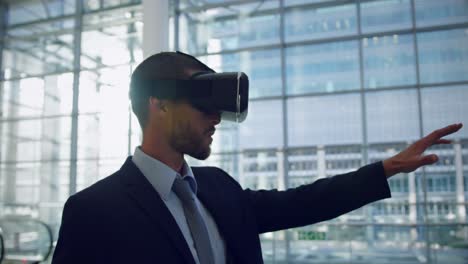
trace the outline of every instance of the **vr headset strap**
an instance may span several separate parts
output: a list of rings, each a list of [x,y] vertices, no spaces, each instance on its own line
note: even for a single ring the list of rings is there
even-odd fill
[[[206,98],[212,95],[212,80],[179,80],[159,79],[157,80],[152,80],[145,84],[145,87],[149,95],[165,99],[172,99],[195,98],[202,97]]]

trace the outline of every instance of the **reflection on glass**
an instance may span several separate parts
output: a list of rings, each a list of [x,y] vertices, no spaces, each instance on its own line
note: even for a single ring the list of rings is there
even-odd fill
[[[241,71],[247,74],[249,78],[249,98],[256,98],[260,97],[280,95],[282,91],[280,54],[279,50],[262,50],[258,51],[248,51],[237,53],[218,55],[210,55],[202,58],[201,60],[217,72],[234,72]]]
[[[427,33],[417,33],[418,44],[419,64],[421,83],[433,83],[457,81],[464,81],[468,80],[468,29],[453,29],[453,30],[429,32]]]
[[[287,243],[286,239],[286,235],[288,231],[278,231],[276,232],[264,233],[260,235],[261,244],[262,248],[262,255],[265,263],[289,262],[286,252]]]
[[[3,53],[2,69],[9,73],[5,77],[9,78],[14,77],[19,77],[23,78],[27,76],[70,71],[73,64],[73,38],[71,33],[74,26],[73,20],[69,19],[55,22],[42,23],[38,26],[34,24],[7,30],[7,36],[4,40]]]
[[[78,161],[77,166],[77,192],[89,186],[97,181],[110,175],[116,172],[120,167],[122,163],[125,159],[121,158],[113,159],[115,158],[96,158],[92,157],[92,159]]]
[[[403,174],[401,175],[397,175],[389,179],[389,186],[392,193],[397,195],[400,193],[408,193],[408,176]],[[404,214],[408,214],[409,213],[405,211],[401,212]]]
[[[424,254],[425,246],[423,243],[414,243],[418,240],[423,240],[413,235],[416,230],[415,226],[402,223],[394,223],[390,225],[383,225],[363,223],[334,223],[322,224],[298,228],[292,230],[291,253],[291,263],[327,263],[332,260],[335,263],[375,263],[377,259],[387,262],[398,263],[419,263],[419,257]],[[444,253],[440,258],[446,260],[452,258],[450,254]],[[398,206],[389,206],[392,210],[396,210]],[[454,258],[458,260],[452,263],[462,263],[460,259]]]
[[[85,10],[113,7],[126,4],[125,8],[116,8],[103,12],[84,15],[81,49],[81,68],[89,68],[80,72],[78,113],[72,113],[73,83],[73,56],[76,45],[73,37],[75,0],[52,0],[48,1],[10,1],[8,11],[8,25],[16,24],[6,28],[2,49],[2,69],[4,78],[0,92],[2,120],[0,126],[1,139],[0,188],[0,216],[20,214],[42,219],[49,224],[56,240],[61,219],[62,205],[70,195],[68,187],[76,185],[79,190],[112,173],[119,167],[128,153],[129,115],[128,87],[130,74],[135,64],[142,60],[141,43],[142,27],[140,6],[134,5],[141,1],[88,0],[84,1]],[[78,143],[77,182],[70,183],[71,126],[73,114],[78,114]],[[17,24],[48,19],[39,23]]]
[[[428,26],[448,24],[464,22],[468,22],[468,2],[465,0],[446,0],[442,1],[438,0],[415,0],[416,26]]]
[[[277,100],[266,100],[264,101],[257,101],[249,102],[249,113],[247,119],[240,125],[239,130],[240,134],[239,139],[239,149],[251,149],[266,148],[283,147],[283,126],[281,101]]]
[[[221,122],[221,124],[216,127],[216,132],[213,137],[212,148],[212,153],[217,153],[237,151],[239,150],[240,134],[239,130],[241,126],[237,123],[231,122]]]
[[[96,10],[105,8],[114,7],[121,5],[138,4],[142,2],[142,0],[83,0],[83,7],[85,11],[96,11]]]
[[[424,178],[422,172],[416,172],[416,185],[418,193],[418,199],[421,204],[418,208],[418,217],[421,221],[426,213],[428,222],[442,223],[466,221],[466,212],[463,203],[457,204],[456,201],[455,185],[456,179],[455,172],[442,168],[439,170],[433,170],[426,173]],[[426,191],[431,194],[427,196],[427,202],[423,203],[424,184],[426,189]],[[443,196],[443,200],[439,199]]]
[[[406,89],[402,90],[385,91],[369,93],[365,94],[366,104],[367,132],[368,142],[373,143],[396,142],[400,141],[405,142],[411,140],[419,139],[419,120],[417,101],[417,91]]]
[[[71,114],[72,86],[72,74],[67,73],[59,75],[50,75],[40,78],[27,78],[3,83],[3,110],[2,112],[4,118],[48,116],[62,114]]]
[[[341,42],[322,44],[292,47],[286,49],[286,60],[287,94],[298,94],[320,92],[330,92],[348,90],[359,89],[360,85],[359,76],[359,63],[357,42],[352,41]]]
[[[306,146],[343,144],[352,143],[361,144],[362,138],[362,129],[360,100],[358,94],[344,94],[342,95],[336,95],[316,97],[294,98],[288,99],[287,103],[288,111],[288,144],[295,147]]]
[[[318,149],[314,147],[308,148],[301,148],[289,150],[287,158],[288,184],[288,188],[294,188],[305,184],[310,183],[320,177],[326,177],[323,168],[323,162],[321,158],[324,157],[323,152],[323,148]]]
[[[283,0],[286,46],[280,47],[280,1],[260,1],[180,0],[179,46],[190,53],[204,55],[203,60],[218,71],[244,71],[250,76],[252,100],[248,119],[243,124],[223,123],[219,125],[212,146],[212,157],[202,162],[190,160],[190,164],[220,166],[247,188],[282,188],[283,170],[287,172],[288,188],[353,170],[363,165],[363,128],[367,129],[367,162],[377,162],[397,153],[419,136],[420,124],[424,134],[452,122],[468,123],[468,88],[462,83],[457,86],[441,85],[445,82],[467,82],[468,72],[467,29],[435,31],[430,26],[459,27],[468,21],[467,2],[463,0],[415,0],[416,33],[389,35],[389,31],[407,31],[412,27],[411,0],[348,1],[326,0]],[[21,213],[41,218],[50,224],[56,237],[63,203],[69,195],[71,115],[74,19],[57,19],[64,14],[73,16],[75,0],[7,1],[10,5],[3,51],[2,69],[5,73],[2,91],[0,215]],[[468,200],[468,130],[463,129],[451,138],[458,140],[454,145],[433,147],[429,152],[439,155],[439,161],[427,169],[424,178],[421,172],[395,176],[388,181],[394,197],[364,207],[326,223],[261,235],[263,254],[266,262],[305,263],[356,262],[374,263],[376,259],[394,263],[418,263],[422,261],[442,263],[465,263],[464,250],[454,248],[466,246],[468,228],[456,223],[467,223]],[[130,72],[143,57],[141,52],[142,30],[140,0],[85,0],[81,52],[78,130],[77,190],[81,190],[118,169],[127,154],[130,137],[130,153],[140,144],[141,132],[135,117],[128,111],[128,81]],[[414,37],[417,37],[421,86],[421,122],[418,113],[418,93],[414,89],[377,91],[364,90],[366,112],[362,113],[360,88],[411,87],[416,84]],[[281,48],[285,48],[287,95],[287,121],[283,119],[282,100],[264,100],[269,96],[281,96]],[[288,131],[287,148],[283,149],[283,121]],[[363,51],[363,73],[359,71],[359,48]],[[367,39],[358,34],[357,18]],[[17,25],[48,18],[54,21]],[[427,255],[426,239],[432,244]],[[328,94],[338,91],[352,91],[352,93]],[[438,87],[428,88],[423,85],[435,83]],[[231,54],[225,50],[242,49]],[[364,113],[367,123],[360,121]],[[424,204],[424,189],[428,195]]]
[[[366,88],[377,88],[389,86],[407,85],[416,83],[416,76],[415,61],[413,39],[411,35],[395,35],[389,36],[378,36],[362,39],[364,67],[364,80]]]
[[[186,51],[193,54],[218,52],[222,50],[226,50],[278,43],[279,41],[279,15],[271,12],[261,12],[262,9],[278,8],[278,1],[267,1],[260,3],[247,4],[252,7],[243,8],[243,5],[234,5],[223,8],[215,8],[200,12],[194,13],[186,13],[180,17],[180,29],[179,36],[182,50]]]
[[[49,18],[72,14],[75,12],[75,6],[76,0],[49,0],[45,2],[43,1],[8,1],[8,10],[9,14],[8,19],[8,24],[11,25],[30,22],[38,20],[43,20]]]
[[[323,176],[331,177],[340,174],[346,173],[357,169],[362,166],[362,152],[360,144],[342,144],[338,145],[333,143],[323,147],[324,154],[324,158],[321,162],[325,165],[325,173]]]
[[[239,178],[240,172],[239,173],[240,160],[240,156],[243,154],[235,153],[218,154],[213,152],[208,159],[203,161],[195,159],[187,155],[184,157],[187,161],[190,166],[214,166],[218,167],[222,169],[239,182]]]
[[[68,161],[63,162],[59,161],[42,161],[40,162],[30,162],[4,163],[1,167],[2,184],[5,188],[5,191],[2,195],[2,203],[13,206],[18,205],[36,204],[40,202],[58,202],[60,203],[65,202],[69,195],[68,191],[69,177],[65,177],[69,174],[69,165]],[[1,215],[16,213],[4,209],[0,214]]]
[[[107,112],[119,112],[126,111],[129,103],[128,93],[131,71],[131,65],[124,65],[124,66],[108,68],[104,68],[97,71],[82,71],[80,77],[79,112],[82,113]]]
[[[426,184],[427,191],[431,193],[434,192],[455,192],[455,177],[454,172],[450,173],[444,173],[438,172],[440,173],[427,173],[426,176],[427,183]]]
[[[287,6],[301,5],[310,4],[320,3],[327,2],[331,2],[336,0],[284,0],[284,5]]]
[[[128,154],[129,112],[129,104],[128,93],[130,70],[130,66],[122,66],[111,68],[105,68],[95,72],[82,72],[80,85],[79,112],[86,114],[79,117],[78,152],[78,158],[119,157],[124,157]]]
[[[242,153],[242,161],[239,176],[239,182],[243,188],[258,189],[278,189],[279,172],[278,169],[281,161],[279,153],[275,150],[263,151],[249,151]]]
[[[416,222],[416,208],[413,206],[409,207],[409,203],[415,203],[414,196],[415,192],[414,185],[414,173],[407,174],[405,173],[401,173],[390,178],[388,182],[393,198],[392,200],[386,200],[380,201],[368,206],[372,207],[372,214],[375,220],[379,222],[383,222],[388,221],[388,215],[393,215],[394,220],[400,223],[409,221]],[[378,162],[391,157],[408,147],[408,141],[398,141],[380,140],[380,142],[388,142],[386,143],[372,143],[368,149],[369,163]]]
[[[52,160],[65,159],[69,158],[70,130],[71,119],[67,116],[62,118],[54,118],[23,120],[14,120],[2,123],[2,161],[6,162],[27,161],[48,161]]]
[[[124,12],[123,10],[119,12],[107,13],[106,15],[98,14],[84,16],[85,30],[82,34],[82,44],[81,63],[83,68],[93,68],[114,65],[128,64],[143,61],[142,48],[142,33],[143,27],[141,11]],[[128,24],[121,24],[124,20],[129,20]]]
[[[357,33],[356,18],[356,6],[354,5],[344,5],[328,7],[314,8],[305,7],[290,9],[285,15],[285,38],[287,42],[291,42],[312,39],[317,39],[348,35]]]
[[[452,123],[457,123],[461,122],[468,125],[468,103],[468,91],[467,86],[446,86],[448,87],[432,88],[425,88],[421,90],[421,95],[423,123],[423,133],[427,134],[436,129]],[[461,129],[457,134],[449,136],[449,138],[459,138],[464,139],[468,138],[468,129]]]
[[[361,25],[363,33],[377,32],[384,32],[390,30],[395,30],[399,29],[410,28],[412,25],[410,0],[385,0],[381,1],[361,2]]]
[[[367,210],[368,218],[377,223],[398,224],[406,223],[409,224],[414,224],[418,221],[418,214],[416,206],[417,201],[416,197],[415,176],[413,172],[409,174],[398,174],[389,179],[388,183],[392,194],[392,198],[376,202],[366,206]],[[368,155],[369,163],[379,162],[397,154],[408,146],[407,142],[395,141],[397,142],[386,141],[386,143],[373,143],[368,146]],[[403,235],[393,233],[389,230],[392,226],[384,227],[386,226],[379,227],[373,227],[377,233],[377,239],[397,239]],[[411,232],[406,234],[411,237],[405,237],[409,243],[417,238],[418,234],[414,228],[410,228]],[[419,217],[421,217],[420,212]],[[404,229],[405,227],[400,227]]]

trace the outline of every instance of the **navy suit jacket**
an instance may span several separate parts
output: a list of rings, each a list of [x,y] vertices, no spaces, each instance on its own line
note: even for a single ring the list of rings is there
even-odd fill
[[[70,197],[65,204],[59,236],[52,263],[56,264],[111,263],[195,263],[188,246],[172,215],[156,191],[134,164],[129,157],[119,171]],[[377,200],[390,197],[390,192],[381,162],[377,162],[350,173],[318,180],[311,184],[284,191],[271,190],[264,191],[243,190],[239,184],[221,169],[214,167],[193,167],[193,172],[198,184],[198,197],[212,215],[226,244],[228,263],[263,263],[259,234],[284,229],[302,226],[333,218]]]

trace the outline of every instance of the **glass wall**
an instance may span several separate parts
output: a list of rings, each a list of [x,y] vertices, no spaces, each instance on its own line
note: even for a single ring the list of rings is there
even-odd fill
[[[391,156],[434,129],[456,121],[468,125],[468,4],[465,0],[263,0],[170,0],[172,47],[196,56],[217,71],[244,71],[250,78],[250,107],[248,119],[242,124],[221,123],[214,137],[212,157],[203,162],[188,158],[191,165],[205,164],[224,168],[244,187],[254,189],[291,188],[355,169]],[[129,109],[128,88],[130,74],[142,58],[142,0],[10,0],[0,2],[1,31],[0,136],[0,216],[19,215],[37,218],[50,224],[56,240],[64,202],[69,196],[117,170],[141,139],[139,127]],[[437,164],[408,174],[395,175],[389,182],[393,197],[364,207],[330,221],[300,228],[261,235],[265,263],[465,263],[468,258],[468,128],[451,137],[455,144],[430,148],[441,158]]]
[[[205,162],[191,161],[197,164],[221,166],[245,187],[254,189],[289,188],[356,169],[364,165],[390,157],[430,131],[454,122],[468,123],[468,38],[468,2],[463,0],[438,1],[433,0],[325,1],[300,0],[241,1],[180,1],[173,4],[180,14],[175,20],[178,24],[177,47],[198,57],[218,71],[245,71],[251,79],[250,115],[243,124],[222,124],[213,144],[214,155]],[[407,174],[395,175],[389,182],[393,197],[364,207],[330,221],[300,228],[261,235],[265,263],[465,263],[468,257],[467,186],[467,150],[468,130],[464,129],[451,137],[455,144],[431,147],[430,151],[439,155],[440,159],[435,165]]]
[[[2,1],[1,21],[5,21],[1,54],[0,127],[0,216],[21,215],[40,219],[50,226],[56,240],[64,202],[69,196],[117,170],[139,138],[139,128],[132,119],[129,111],[128,90],[129,78],[133,68],[142,60],[142,20],[141,1],[91,0],[30,1]]]

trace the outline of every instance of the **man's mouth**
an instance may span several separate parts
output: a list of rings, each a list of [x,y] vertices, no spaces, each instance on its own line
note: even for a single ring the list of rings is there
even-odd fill
[[[213,136],[216,130],[217,129],[211,128],[213,129],[208,130],[207,134],[210,136]]]

